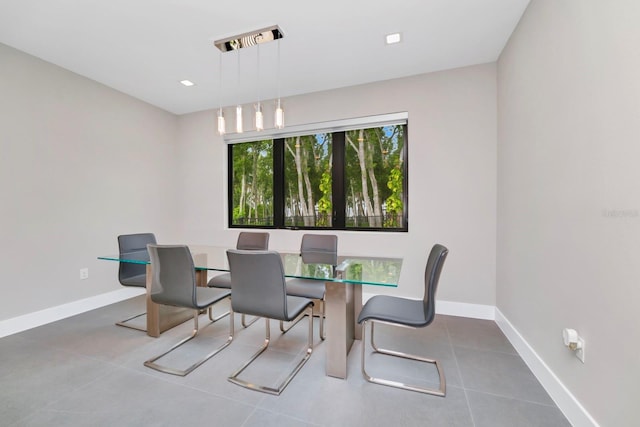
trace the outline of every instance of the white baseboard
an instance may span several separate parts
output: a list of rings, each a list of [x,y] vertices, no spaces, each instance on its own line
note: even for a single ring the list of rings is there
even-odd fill
[[[436,313],[438,314],[472,318],[488,320],[495,320],[495,306],[455,302],[437,300],[436,307]]]
[[[553,372],[549,367],[538,355],[535,351],[502,313],[499,309],[495,308],[496,317],[495,321],[536,377],[540,382],[559,408],[574,427],[600,427],[593,418]]]
[[[79,300],[12,318],[0,321],[0,338],[17,333],[39,326],[59,320],[101,307],[137,296],[145,293],[145,289],[126,287],[118,290]]]

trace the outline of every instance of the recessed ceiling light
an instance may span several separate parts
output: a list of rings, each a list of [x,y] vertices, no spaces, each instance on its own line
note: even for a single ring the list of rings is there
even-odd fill
[[[401,33],[394,33],[386,35],[386,44],[393,44],[401,42]]]
[[[189,80],[183,80],[181,81],[180,82],[180,83],[187,87],[194,86],[195,84]]]

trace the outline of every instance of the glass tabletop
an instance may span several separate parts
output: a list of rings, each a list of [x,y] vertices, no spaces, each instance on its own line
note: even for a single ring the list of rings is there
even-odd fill
[[[382,286],[397,287],[403,259],[393,258],[342,255],[333,256],[322,253],[307,252],[303,254],[297,253],[280,252],[286,277],[291,278],[299,278],[348,283]],[[188,245],[194,259],[194,265],[197,270],[229,271],[228,261],[226,253],[228,248],[224,247],[197,245]],[[97,259],[129,263],[149,264],[148,253],[144,250],[115,255],[99,256]]]

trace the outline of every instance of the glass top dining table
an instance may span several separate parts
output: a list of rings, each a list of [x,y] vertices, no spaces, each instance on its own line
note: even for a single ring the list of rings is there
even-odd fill
[[[344,255],[332,256],[322,253],[307,252],[303,254],[291,252],[280,252],[286,278],[300,278],[324,281],[326,290],[325,294],[326,360],[326,374],[338,378],[347,378],[347,355],[354,341],[361,338],[361,326],[356,322],[362,307],[362,285],[397,287],[402,265],[402,258],[373,257],[357,255]],[[189,318],[190,314],[183,314],[184,320],[177,318],[175,314],[165,316],[172,319],[163,322],[163,311],[168,312],[171,308],[157,305],[151,301],[149,293],[150,289],[151,267],[146,250],[121,254],[98,256],[100,260],[142,264],[147,265],[147,334],[157,337],[162,332]],[[194,260],[197,284],[205,287],[210,273],[219,272],[229,272],[229,267],[226,252],[229,248],[225,247],[202,245],[188,245]]]
[[[378,286],[397,287],[403,259],[393,258],[340,255],[332,258],[324,253],[316,252],[307,252],[303,254],[290,252],[280,252],[286,277],[291,278],[300,278],[339,282],[347,284],[358,284]],[[194,259],[194,265],[196,270],[228,272],[229,268],[226,252],[229,248],[225,247],[201,245],[188,245]],[[97,259],[130,263],[149,264],[148,256],[145,250],[127,253],[101,256]]]

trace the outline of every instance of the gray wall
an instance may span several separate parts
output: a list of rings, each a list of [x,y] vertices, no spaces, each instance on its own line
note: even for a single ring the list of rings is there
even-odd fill
[[[396,256],[404,257],[400,288],[393,293],[412,297],[422,297],[424,286],[423,279],[427,253],[433,244],[439,242],[451,248],[437,297],[442,300],[495,306],[496,156],[496,70],[494,63],[289,98],[285,100],[287,126],[403,111],[409,113],[409,233],[382,233],[338,232],[340,250],[349,253]],[[189,170],[184,175],[180,204],[184,209],[182,234],[189,241],[212,244],[234,245],[238,230],[226,228],[226,146],[215,130],[215,110],[180,116],[179,135],[182,169]],[[302,232],[286,230],[273,230],[269,244],[272,248],[294,250],[299,247]],[[367,288],[364,292],[385,292],[388,290]]]
[[[174,161],[176,150],[177,118],[171,114],[4,45],[0,44],[0,211],[0,272],[0,320],[10,318],[119,289],[116,278],[117,264],[96,260],[97,255],[117,252],[116,234],[155,230],[159,238],[175,236],[177,210],[175,206],[178,173]],[[79,268],[89,268],[89,280],[79,280]]]
[[[640,299],[640,169],[637,164],[640,157],[640,2],[633,0],[602,1],[598,0],[532,0],[525,14],[498,62],[498,201],[497,308],[508,318],[551,369],[602,426],[640,425],[637,385],[640,381],[640,333],[637,304]],[[562,343],[561,332],[564,327],[575,328],[586,340],[586,364],[580,363]]]

